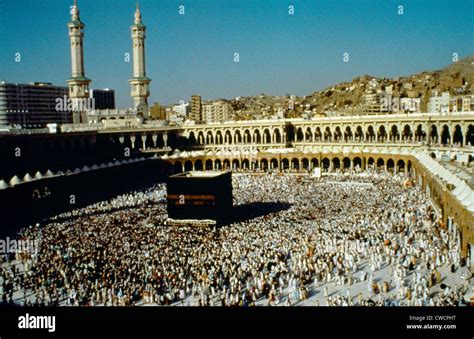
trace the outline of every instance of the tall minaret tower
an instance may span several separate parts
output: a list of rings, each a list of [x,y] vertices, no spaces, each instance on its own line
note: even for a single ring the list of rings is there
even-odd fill
[[[83,30],[85,26],[80,20],[79,11],[77,4],[77,0],[74,0],[74,5],[71,11],[71,19],[68,23],[68,27],[71,46],[71,69],[72,71],[71,78],[67,80],[69,89],[69,98],[73,104],[73,119],[75,124],[81,122],[85,119],[82,118],[85,112],[80,108],[84,106],[80,103],[85,103],[89,96],[89,84],[91,80],[85,77],[84,61],[83,54],[83,42],[84,34]]]
[[[152,80],[146,77],[145,64],[145,49],[144,44],[146,27],[142,22],[141,14],[138,3],[137,4],[134,23],[131,27],[131,34],[133,45],[133,78],[129,80],[131,87],[131,95],[134,101],[134,107],[137,111],[137,113],[141,114],[145,117],[148,117],[149,111],[147,99],[150,94],[149,91],[149,84]]]

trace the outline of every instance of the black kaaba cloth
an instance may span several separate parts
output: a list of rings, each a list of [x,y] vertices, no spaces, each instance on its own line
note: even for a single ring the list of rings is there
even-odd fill
[[[228,216],[232,208],[232,175],[230,171],[209,172],[207,171],[191,171],[169,176],[167,182],[167,204],[168,216],[173,219],[202,219],[221,220]]]

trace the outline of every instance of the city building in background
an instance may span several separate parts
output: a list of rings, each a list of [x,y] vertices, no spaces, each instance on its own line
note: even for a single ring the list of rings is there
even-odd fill
[[[400,98],[400,111],[404,113],[413,113],[420,112],[421,102],[421,98],[417,98],[403,97],[405,98]]]
[[[158,103],[156,101],[153,106],[151,106],[149,111],[150,113],[150,117],[151,119],[160,120],[166,120],[166,108]]]
[[[114,109],[116,108],[115,103],[115,91],[111,89],[91,89],[90,92],[90,98],[94,98],[94,108],[97,109]]]
[[[207,123],[220,122],[228,120],[232,118],[232,106],[228,102],[222,101],[215,101],[210,103],[206,103],[202,105],[202,120]]]
[[[202,105],[201,96],[197,95],[192,95],[191,98],[191,112],[188,119],[193,121],[196,123],[198,123],[202,121]]]
[[[187,117],[191,111],[191,107],[190,107],[189,103],[182,102],[177,105],[172,106],[171,109],[168,109],[166,115],[166,120],[171,124],[179,125],[183,124]]]
[[[191,112],[191,108],[189,104],[190,103],[181,102],[181,103],[172,107],[172,111],[181,116],[185,117]]]
[[[450,100],[450,107],[452,112],[464,112],[473,111],[474,109],[474,95],[461,95],[459,96],[453,96]]]
[[[438,95],[438,92],[435,92],[434,95],[429,98],[428,105],[428,112],[437,113],[448,113],[449,111],[450,96],[449,92],[444,92],[440,94],[442,95]]]
[[[16,125],[24,128],[31,127],[43,127],[47,124],[52,123],[64,124],[72,122],[72,112],[65,110],[56,110],[58,98],[62,99],[68,96],[68,87],[54,86],[50,83],[43,83],[37,82],[29,84],[19,84],[0,82],[0,125],[5,126],[9,126]]]

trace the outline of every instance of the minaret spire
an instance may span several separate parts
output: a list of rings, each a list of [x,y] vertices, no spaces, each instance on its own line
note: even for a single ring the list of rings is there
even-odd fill
[[[134,17],[134,23],[131,27],[131,32],[133,51],[133,78],[129,80],[131,87],[131,95],[134,101],[134,107],[138,113],[143,115],[144,117],[148,117],[148,104],[147,99],[149,95],[149,83],[152,80],[146,77],[145,62],[145,39],[146,27],[142,22],[142,17],[139,6],[137,1]]]
[[[139,6],[139,2],[136,3],[135,19],[134,23],[137,24],[142,24],[142,19],[140,10]]]
[[[81,116],[83,113],[81,107],[83,107],[82,103],[89,98],[89,86],[90,80],[85,77],[84,58],[83,54],[84,24],[80,21],[79,10],[76,0],[74,0],[74,5],[71,12],[71,21],[67,23],[69,33],[71,53],[71,77],[68,81],[69,93],[69,98],[73,104],[73,122],[81,122]]]
[[[79,9],[77,5],[77,0],[74,0],[74,4],[72,9],[71,18],[74,21],[80,20],[79,13]]]

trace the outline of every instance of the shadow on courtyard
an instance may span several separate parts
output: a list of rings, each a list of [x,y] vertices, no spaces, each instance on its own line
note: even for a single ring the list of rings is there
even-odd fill
[[[139,163],[95,171],[91,171],[72,176],[61,176],[43,180],[33,181],[4,190],[0,191],[0,213],[1,217],[0,224],[0,237],[10,236],[14,237],[23,227],[37,223],[43,224],[50,218],[56,215],[85,207],[96,202],[109,200],[119,195],[145,189],[164,181],[164,178],[157,175],[157,167],[153,164],[149,165]],[[46,192],[50,193],[39,198],[32,196],[35,191],[42,193]],[[128,207],[113,208],[105,213],[128,209]],[[91,214],[91,216],[104,214],[100,211]],[[57,221],[64,221],[70,218],[62,218]]]
[[[239,205],[234,206],[229,216],[223,220],[220,224],[222,226],[228,225],[234,223],[243,222],[268,215],[269,216],[274,213],[277,213],[289,209],[292,205],[288,203],[282,202],[255,202],[251,203]]]

